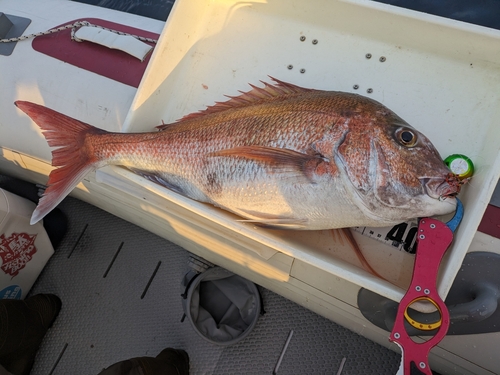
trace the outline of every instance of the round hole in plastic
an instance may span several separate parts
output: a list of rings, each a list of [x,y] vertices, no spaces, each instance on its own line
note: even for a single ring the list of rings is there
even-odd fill
[[[227,270],[217,267],[213,267],[189,280],[185,277],[183,281],[184,285],[187,289],[183,303],[184,312],[196,332],[204,339],[214,344],[227,346],[234,344],[244,339],[252,331],[256,324],[261,310],[260,294],[255,284]]]

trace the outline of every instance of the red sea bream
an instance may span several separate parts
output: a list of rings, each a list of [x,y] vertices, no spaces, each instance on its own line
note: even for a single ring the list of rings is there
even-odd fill
[[[110,133],[66,116],[40,105],[19,101],[15,104],[37,123],[53,150],[52,165],[56,167],[50,174],[47,188],[32,217],[32,223],[39,221],[63,199],[89,172],[105,165],[121,165],[180,194],[201,202],[205,202],[237,214],[244,220],[274,227],[311,230],[363,226],[388,226],[413,218],[445,214],[455,211],[456,202],[453,197],[458,191],[459,187],[435,148],[427,138],[386,107],[374,100],[352,93],[306,89],[274,79],[274,84],[264,83],[264,87],[252,86],[252,90],[185,117],[174,123],[160,126],[160,131],[145,133]]]

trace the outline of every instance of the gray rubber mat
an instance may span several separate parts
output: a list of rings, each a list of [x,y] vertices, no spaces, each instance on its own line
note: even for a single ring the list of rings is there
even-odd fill
[[[40,276],[31,293],[55,293],[63,300],[63,306],[60,315],[44,340],[32,371],[32,375],[61,374],[95,374],[115,362],[137,356],[155,356],[166,347],[183,348],[189,353],[192,374],[272,374],[289,333],[293,329],[294,333],[277,374],[336,374],[343,357],[347,358],[342,374],[395,374],[399,366],[400,356],[268,290],[261,288],[266,314],[260,317],[256,327],[246,339],[230,347],[216,346],[199,337],[187,321],[180,323],[183,313],[180,294],[181,277],[187,272],[188,252],[172,243],[90,205],[69,197],[59,206],[69,219],[68,233]]]

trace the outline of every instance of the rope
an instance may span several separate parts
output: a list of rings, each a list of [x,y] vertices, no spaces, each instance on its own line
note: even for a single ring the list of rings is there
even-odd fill
[[[83,42],[74,35],[77,29],[83,26],[95,27],[121,35],[126,35],[131,36],[139,40],[156,44],[157,40],[150,38],[143,37],[103,27],[98,25],[92,24],[87,21],[79,21],[72,24],[66,25],[43,32],[36,33],[28,35],[24,35],[19,37],[6,39],[0,39],[0,43],[16,42],[37,37],[40,36],[55,33],[71,28],[71,39],[78,42]]]

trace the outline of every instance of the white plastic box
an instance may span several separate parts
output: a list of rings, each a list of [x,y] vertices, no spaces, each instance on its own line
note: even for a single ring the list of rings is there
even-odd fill
[[[33,226],[29,224],[30,218],[36,204],[0,188],[0,299],[24,299],[47,262],[54,252],[52,245],[41,221]]]
[[[465,207],[465,216],[442,263],[438,288],[442,298],[446,295],[468,249],[500,174],[499,142],[500,94],[500,35],[498,31],[369,1],[293,0],[264,0],[244,2],[229,0],[178,0],[166,24],[124,124],[124,132],[150,131],[163,121],[167,123],[204,108],[248,88],[248,83],[259,84],[259,80],[269,80],[268,75],[305,87],[358,93],[378,100],[429,137],[443,157],[456,153],[468,155],[476,164],[476,175],[460,195]],[[411,278],[414,257],[356,233],[356,237],[373,268],[390,281],[381,280],[361,269],[349,246],[333,239],[329,231],[303,232],[263,230],[252,225],[236,222],[234,216],[210,206],[192,201],[146,181],[125,170],[116,170],[110,184],[140,198],[144,188],[157,194],[159,203],[164,199],[203,218],[207,218],[224,230],[219,234],[236,238],[257,252],[264,247],[312,265],[338,277],[397,301],[401,299]],[[107,172],[98,172],[98,180],[105,181]],[[259,254],[266,259],[273,254]]]

